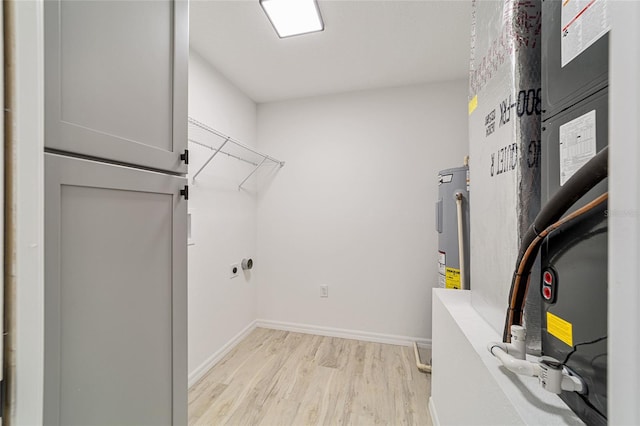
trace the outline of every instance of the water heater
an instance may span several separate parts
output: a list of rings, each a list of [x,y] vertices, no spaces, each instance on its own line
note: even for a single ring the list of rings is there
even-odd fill
[[[468,166],[464,166],[440,171],[438,175],[438,200],[436,204],[436,229],[438,233],[438,249],[439,287],[453,289],[470,289],[469,270],[469,211]]]

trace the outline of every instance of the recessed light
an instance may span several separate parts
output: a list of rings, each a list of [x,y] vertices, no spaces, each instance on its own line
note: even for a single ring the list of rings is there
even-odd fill
[[[323,31],[324,26],[316,0],[259,0],[260,4],[280,38],[282,38],[314,32]]]

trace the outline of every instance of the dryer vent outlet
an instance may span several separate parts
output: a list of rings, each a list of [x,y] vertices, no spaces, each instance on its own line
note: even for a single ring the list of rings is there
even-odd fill
[[[246,258],[242,260],[241,265],[243,270],[248,270],[252,269],[253,265],[253,260],[250,258]]]

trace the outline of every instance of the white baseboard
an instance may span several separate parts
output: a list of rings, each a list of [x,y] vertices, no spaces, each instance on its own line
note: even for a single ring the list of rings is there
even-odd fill
[[[310,334],[317,335],[350,339],[372,342],[405,346],[412,346],[415,341],[420,348],[431,349],[431,339],[420,338],[407,336],[375,333],[355,330],[351,330],[316,326],[311,325],[267,320],[255,320],[230,340],[221,348],[213,354],[188,375],[188,386],[191,387],[199,380],[216,364],[236,346],[242,340],[257,327],[280,330]]]
[[[429,411],[429,413],[431,417],[432,422],[434,426],[440,426],[440,422],[438,418],[434,402],[432,396],[431,398],[430,396],[428,405]]]
[[[188,386],[189,388],[197,382],[216,364],[227,354],[241,341],[257,327],[255,320],[246,327],[230,340],[226,344],[207,359],[192,372],[188,375]]]
[[[384,334],[354,330],[343,329],[302,324],[258,319],[255,323],[257,327],[303,333],[317,335],[350,339],[372,342],[404,346],[412,346],[415,341],[420,348],[431,348],[431,339],[422,338],[399,335]]]

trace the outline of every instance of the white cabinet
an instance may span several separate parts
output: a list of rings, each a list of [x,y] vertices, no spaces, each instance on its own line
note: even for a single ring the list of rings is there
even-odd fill
[[[45,368],[44,423],[48,425],[99,424],[120,424],[153,425],[186,424],[187,389],[186,326],[186,226],[187,204],[180,192],[186,182],[185,178],[46,153],[45,240]]]
[[[187,423],[187,209],[186,174],[188,30],[188,5],[186,1],[92,0],[44,0],[45,74],[45,305],[44,425],[178,425]]]
[[[187,142],[188,5],[186,1],[132,1],[46,0],[45,5],[45,145],[48,149],[88,156],[178,173],[186,173],[187,169],[183,158]]]

